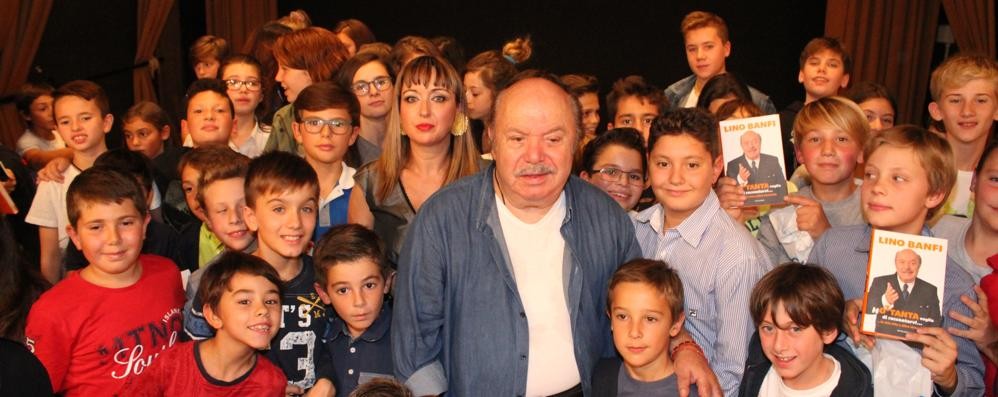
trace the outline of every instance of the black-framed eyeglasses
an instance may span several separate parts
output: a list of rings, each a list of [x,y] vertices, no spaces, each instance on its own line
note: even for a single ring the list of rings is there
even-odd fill
[[[372,84],[377,91],[385,91],[392,83],[390,78],[386,76],[381,76],[369,82],[367,81],[356,81],[351,87],[354,93],[359,96],[369,95]]]
[[[244,87],[249,91],[258,91],[262,88],[262,83],[257,80],[244,80],[229,79],[224,81],[228,89],[236,90],[240,89]]]
[[[596,170],[590,170],[590,174],[596,174],[598,173],[603,180],[609,182],[617,182],[621,181],[621,177],[625,176],[626,183],[634,185],[643,185],[645,181],[645,177],[643,173],[637,172],[626,172],[617,168],[611,167],[606,167]]]
[[[311,119],[306,119],[301,122],[302,128],[306,133],[313,134],[320,134],[325,126],[328,126],[333,135],[344,135],[349,133],[352,126],[350,121],[338,118],[326,120],[315,118],[309,118]]]

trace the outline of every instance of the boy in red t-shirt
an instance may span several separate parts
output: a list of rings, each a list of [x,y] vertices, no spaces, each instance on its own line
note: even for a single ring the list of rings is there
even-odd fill
[[[276,270],[260,258],[236,251],[227,251],[211,266],[207,268],[199,286],[198,295],[203,303],[204,317],[216,332],[214,337],[202,341],[181,343],[175,348],[163,353],[145,373],[129,381],[121,392],[121,396],[191,396],[200,395],[223,396],[277,396],[285,393],[286,378],[281,370],[256,351],[269,348],[271,339],[276,335],[281,323],[281,280]]]
[[[73,273],[41,296],[30,311],[25,332],[27,345],[46,367],[55,393],[66,396],[107,395],[118,391],[128,378],[140,374],[162,352],[173,346],[182,327],[181,310],[184,297],[178,268],[168,259],[151,255],[139,256],[150,217],[142,189],[133,176],[107,167],[93,167],[83,172],[73,180],[67,191],[68,234],[90,263],[78,273]]]

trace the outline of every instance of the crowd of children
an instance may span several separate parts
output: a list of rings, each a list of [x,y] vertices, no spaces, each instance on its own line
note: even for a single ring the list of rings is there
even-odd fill
[[[528,36],[465,61],[453,38],[405,37],[393,46],[381,43],[360,20],[342,21],[333,31],[312,25],[307,15],[300,11],[260,27],[240,54],[219,37],[203,36],[190,48],[191,66],[198,79],[188,88],[179,126],[154,102],[138,102],[116,119],[103,89],[91,81],[25,85],[16,102],[26,127],[13,154],[3,153],[4,187],[27,215],[0,217],[0,365],[20,372],[0,371],[0,395],[204,395],[409,396],[407,379],[396,379],[392,334],[393,282],[408,229],[424,203],[445,186],[490,167],[493,135],[489,127],[499,94],[532,56]],[[994,395],[998,381],[998,328],[988,311],[998,292],[978,287],[998,266],[998,142],[993,131],[998,114],[998,64],[993,58],[959,54],[944,61],[930,76],[932,126],[894,125],[899,117],[893,96],[878,82],[849,83],[854,60],[838,39],[821,37],[806,43],[799,60],[803,99],[779,111],[767,95],[737,79],[725,66],[732,49],[727,24],[717,15],[696,10],[682,20],[684,50],[692,75],[660,88],[636,74],[615,81],[601,104],[597,79],[585,74],[562,75],[561,82],[575,99],[578,144],[572,172],[608,194],[631,218],[643,258],[622,263],[602,291],[615,347],[581,381],[598,396],[698,395],[677,385],[675,352],[691,347],[706,359],[725,396],[871,396],[882,375],[867,358],[877,344],[893,343],[864,334],[859,329],[873,230],[946,238],[949,256],[943,267],[942,324],[908,333],[901,348],[920,358],[935,396]],[[750,207],[738,175],[724,172],[718,121],[779,113],[786,178],[795,187],[779,207]],[[104,137],[121,119],[125,147],[108,148]]]

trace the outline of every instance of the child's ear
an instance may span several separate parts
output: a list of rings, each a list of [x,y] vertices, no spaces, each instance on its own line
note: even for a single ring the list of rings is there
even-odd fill
[[[798,78],[798,82],[802,84],[803,84],[804,78],[803,70],[802,68],[799,72]]]
[[[253,210],[250,206],[246,205],[247,206],[243,206],[243,218],[244,222],[249,229],[254,232],[257,232],[259,228],[258,222],[255,216],[255,212]]]
[[[614,124],[613,122],[609,122],[608,121],[606,130],[612,130],[614,128]]]
[[[221,329],[223,326],[222,320],[208,304],[204,304],[202,308],[202,312],[205,319],[213,329]]]
[[[930,209],[935,208],[942,204],[945,197],[948,192],[930,192],[926,198],[925,203],[926,208]]]
[[[161,129],[160,134],[160,136],[161,140],[165,141],[169,139],[171,133],[171,129],[170,125],[166,125]]]
[[[186,119],[182,119],[180,123],[181,129],[181,145],[185,139],[186,141],[186,137],[190,135],[189,128],[188,124]]]
[[[581,171],[580,170],[579,177],[582,179],[588,181],[590,180],[590,174],[585,170]]]
[[[142,232],[143,237],[143,241],[145,240],[147,231],[148,231],[148,226],[151,221],[151,209],[149,212],[148,210],[144,218],[143,225],[143,234]]]
[[[794,150],[796,161],[799,165],[803,165],[804,163],[803,155],[798,145],[794,144]],[[861,152],[859,156],[862,156]]]
[[[723,156],[719,155],[713,160],[713,176],[711,181],[711,185],[715,184],[723,171],[723,167],[724,165],[723,160]]]
[[[349,144],[350,146],[354,145],[359,135],[360,127],[355,125],[352,129],[352,131],[351,135],[349,139]]]
[[[385,281],[385,284],[384,293],[387,294],[390,292],[396,278],[397,272],[395,271],[390,271]]]
[[[933,101],[928,105],[928,108],[931,118],[936,121],[942,121],[943,115],[939,106],[937,102]]]
[[[836,339],[839,333],[838,329],[831,329],[833,330],[820,331],[820,333],[823,343],[827,345],[833,343]]]
[[[730,56],[731,52],[731,42],[729,41],[725,41],[723,45],[724,49],[724,58],[726,58]]]
[[[683,328],[685,321],[685,313],[680,312],[679,316],[673,323],[669,330],[670,337],[676,337],[680,332]]]
[[[73,225],[67,223],[66,228],[67,233],[74,245],[78,250],[82,251],[80,239],[78,234],[75,229]]]
[[[850,80],[850,74],[844,74],[842,78],[842,83],[841,81],[840,87],[843,89],[847,87]]]
[[[300,130],[301,126],[299,122],[292,121],[292,128],[293,136],[296,142],[300,144],[302,143],[302,135]]]
[[[109,132],[110,132],[111,129],[113,125],[114,120],[114,116],[109,113],[103,117],[103,125],[102,129],[105,134]]]
[[[331,305],[331,300],[329,296],[323,288],[318,282],[314,282],[314,288],[319,296],[322,302],[326,304],[327,305]]]

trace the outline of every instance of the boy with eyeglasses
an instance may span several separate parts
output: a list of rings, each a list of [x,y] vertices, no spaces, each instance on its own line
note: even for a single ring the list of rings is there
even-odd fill
[[[357,140],[359,129],[353,122],[358,119],[359,105],[354,96],[332,82],[320,82],[309,86],[301,92],[294,103],[295,112],[292,127],[294,137],[303,150],[305,159],[318,175],[319,185],[319,207],[317,223],[312,239],[316,242],[330,227],[347,223],[347,210],[356,170],[345,163],[344,158],[348,148]]]
[[[598,187],[609,195],[626,211],[633,215],[637,214],[633,210],[637,205],[645,185],[645,171],[647,167],[647,157],[645,157],[644,140],[636,129],[630,128],[616,128],[599,135],[585,145],[582,154],[580,177]]]

